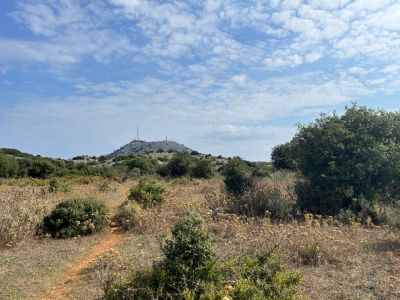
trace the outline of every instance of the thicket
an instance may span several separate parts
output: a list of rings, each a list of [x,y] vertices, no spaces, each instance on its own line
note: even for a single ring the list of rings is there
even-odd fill
[[[196,178],[200,178],[209,179],[213,177],[213,168],[212,161],[209,159],[204,158],[206,159],[195,159],[194,164],[191,171],[191,175]]]
[[[197,178],[203,178],[208,179],[213,176],[213,168],[212,161],[208,158],[199,158],[190,154],[186,152],[179,152],[174,155],[168,162],[159,168],[158,172],[160,176],[180,177],[189,176]]]
[[[205,227],[203,219],[195,213],[189,211],[178,220],[172,230],[172,239],[168,240],[163,244],[162,249],[164,256],[163,260],[154,264],[152,268],[134,273],[131,277],[124,279],[117,279],[106,284],[104,299],[110,300],[123,299],[136,299],[140,300],[161,299],[193,300],[232,299],[298,299],[301,294],[299,287],[301,275],[287,271],[286,267],[270,254],[263,254],[254,258],[242,257],[236,260],[221,262],[216,262],[209,234]]]
[[[269,178],[261,179],[257,179],[255,182],[247,191],[240,195],[234,195],[229,197],[228,206],[228,210],[233,213],[242,214],[255,217],[267,217],[272,220],[281,221],[286,221],[292,219],[296,208],[297,200],[295,189],[296,178],[294,174],[290,172],[278,172],[273,174]]]
[[[107,208],[103,202],[94,198],[81,198],[77,199],[72,199],[58,204],[49,215],[44,218],[44,232],[50,233],[53,237],[60,238],[67,238],[82,235],[87,235],[103,229],[109,223],[109,213]]]
[[[191,172],[191,170],[193,166],[193,161],[192,157],[189,153],[185,152],[179,152],[174,155],[166,164],[159,169],[159,174],[162,176],[178,177],[189,176]]]
[[[145,178],[141,178],[137,186],[131,189],[128,198],[129,200],[134,201],[138,203],[145,208],[150,208],[157,204],[161,203],[164,199],[164,195],[165,191],[164,187],[163,187],[154,180]]]
[[[289,143],[274,149],[273,162],[275,167],[289,167],[295,165],[300,171],[304,178],[298,185],[297,190],[301,209],[315,213],[330,214],[336,214],[343,210],[349,209],[358,213],[367,207],[374,207],[378,202],[382,205],[395,206],[400,194],[400,113],[381,110],[374,110],[354,105],[348,108],[343,115],[334,114],[323,114],[311,124],[299,126],[297,133]],[[361,207],[360,203],[366,204]]]
[[[139,156],[117,157],[112,161],[117,162],[116,166],[121,166],[126,167],[128,172],[134,169],[139,169],[141,174],[150,174],[155,172],[157,166],[157,162],[153,159],[149,157],[141,155]]]
[[[252,172],[248,165],[247,165],[245,161],[238,157],[234,157],[224,166],[223,171],[225,187],[227,191],[235,196],[239,196],[244,194],[245,192],[250,190],[254,183],[252,176]]]

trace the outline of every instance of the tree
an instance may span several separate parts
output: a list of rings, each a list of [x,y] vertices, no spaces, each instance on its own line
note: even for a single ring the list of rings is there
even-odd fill
[[[297,168],[297,164],[295,160],[293,150],[294,152],[294,145],[293,147],[294,142],[291,143],[287,142],[289,143],[282,144],[274,147],[272,151],[271,156],[272,163],[275,169],[286,169],[293,170]]]
[[[250,189],[253,184],[250,169],[242,159],[238,157],[235,157],[229,161],[225,166],[223,171],[223,175],[225,176],[224,180],[225,186],[227,191],[237,196],[241,195],[245,192]]]
[[[389,201],[394,197],[400,196],[400,113],[369,109],[353,105],[341,116],[335,113],[329,115],[323,114],[311,124],[304,126],[299,126],[298,131],[291,144],[296,162],[306,181],[297,187],[302,208],[318,213],[336,214],[340,209],[351,207],[357,199],[365,199],[369,202],[378,201]]]
[[[19,167],[18,163],[16,159],[7,155],[0,154],[0,177],[13,177],[17,175]]]
[[[190,175],[191,170],[193,162],[193,160],[190,154],[186,152],[180,152],[176,154],[168,161],[168,162],[165,167],[163,167],[160,171],[160,175],[164,176],[179,177]]]
[[[196,160],[191,172],[193,177],[200,178],[210,179],[213,175],[213,168],[211,160],[207,159],[198,159]]]

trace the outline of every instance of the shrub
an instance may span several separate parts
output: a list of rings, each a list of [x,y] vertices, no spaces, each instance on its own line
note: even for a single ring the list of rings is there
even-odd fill
[[[211,160],[207,159],[199,159],[197,160],[196,160],[191,172],[192,176],[197,178],[201,178],[210,179],[213,175],[213,168]]]
[[[124,295],[129,295],[129,290],[134,290],[134,294],[130,293],[135,299],[183,299],[182,294],[185,289],[193,290],[203,281],[208,279],[211,270],[213,253],[209,235],[205,228],[203,219],[195,213],[187,212],[177,221],[172,230],[172,240],[167,240],[162,247],[164,258],[161,262],[155,264],[152,269],[141,271],[137,273],[125,283],[117,281],[110,284],[105,290],[105,299],[124,299]]]
[[[241,257],[235,260],[231,260],[226,262],[221,265],[217,265],[214,272],[216,273],[215,278],[211,283],[205,284],[203,288],[204,292],[200,299],[205,299],[209,300],[216,299],[229,299],[248,300],[246,299],[261,300],[283,299],[288,300],[303,299],[301,292],[300,285],[302,276],[298,273],[288,271],[286,266],[280,262],[280,260],[270,253],[261,253],[254,258],[250,257]],[[197,298],[188,298],[192,300]]]
[[[130,195],[129,193],[128,199],[137,202],[146,208],[152,207],[157,204],[162,202],[164,199],[164,195],[165,189],[154,180],[146,179],[140,179],[138,185],[130,190]]]
[[[34,159],[33,161],[32,159],[30,166],[28,170],[28,176],[34,177],[37,178],[46,178],[55,173],[56,171],[56,167],[54,163],[47,159]]]
[[[250,175],[250,171],[246,164],[243,160],[238,157],[235,157],[228,162],[225,166],[223,171],[224,179],[226,190],[234,195],[243,195],[247,191],[253,186],[253,181]]]
[[[112,190],[112,187],[109,181],[107,180],[103,180],[103,181],[99,183],[98,188],[100,192],[108,192]]]
[[[274,147],[271,154],[271,159],[273,167],[278,170],[281,169],[285,169],[294,170],[297,168],[297,164],[295,160],[294,146],[293,143],[286,143]]]
[[[0,200],[0,247],[8,245],[9,246],[28,237],[33,236],[41,226],[44,217],[48,211],[47,207],[41,204],[41,202],[36,199],[32,193],[25,193],[13,187],[11,190],[3,194]]]
[[[301,207],[314,213],[331,214],[336,214],[342,209],[348,209],[352,204],[354,198],[364,198],[371,203],[375,201],[390,203],[394,199],[400,196],[400,135],[400,113],[380,110],[373,110],[355,106],[346,109],[344,114],[340,116],[335,113],[331,115],[322,115],[312,123],[306,126],[300,126],[296,135],[290,143],[293,154],[300,170],[306,179],[299,187],[299,198]]]
[[[186,152],[179,152],[174,155],[168,162],[168,163],[159,170],[159,174],[162,176],[181,177],[190,175],[191,170],[193,162],[193,160],[190,154]]]
[[[52,193],[57,193],[59,190],[60,186],[58,180],[56,178],[52,178],[49,182],[49,192]]]
[[[155,170],[156,164],[155,160],[149,157],[145,156],[136,156],[124,163],[127,165],[129,170],[135,169],[136,168],[140,169],[140,170],[142,174],[149,173],[150,173]]]
[[[59,203],[51,213],[51,214],[45,217],[44,222],[44,230],[50,233],[53,237],[62,238],[67,238],[79,235],[86,235],[102,229],[108,224],[108,210],[102,201],[92,198],[86,198],[84,199],[74,199]]]
[[[207,278],[213,255],[210,237],[204,225],[203,219],[195,213],[191,212],[187,212],[177,221],[172,230],[173,240],[167,240],[162,248],[165,258],[159,267],[168,274],[167,287],[171,292],[175,290],[182,290],[185,288],[193,289],[198,282]]]
[[[8,177],[13,177],[17,175],[19,170],[19,166],[17,160],[11,156],[7,155],[0,154],[0,178],[3,177],[7,178]]]
[[[182,300],[197,299],[201,300],[226,299],[299,299],[301,295],[299,287],[301,276],[296,273],[288,272],[285,266],[272,255],[268,254],[259,255],[255,258],[242,257],[238,259],[219,263],[215,262],[209,235],[204,226],[204,222],[197,214],[189,212],[177,221],[172,231],[173,239],[166,242],[162,248],[164,255],[164,259],[156,264],[152,268],[134,273],[131,277],[124,280],[119,278],[106,285],[104,299],[143,299],[173,299]]]
[[[256,184],[248,191],[241,196],[231,197],[229,204],[232,212],[244,214],[251,216],[269,217],[274,220],[288,220],[293,217],[293,213],[296,203],[296,199],[293,186],[288,182],[283,181],[279,183],[273,180],[266,180]]]
[[[270,176],[272,172],[273,167],[270,164],[266,163],[256,163],[254,167],[252,172],[252,176],[257,177],[261,177],[261,178]]]
[[[144,212],[142,208],[139,204],[134,202],[129,201],[122,204],[118,209],[117,213],[115,217],[115,221],[117,221],[121,228],[125,230],[133,230],[137,232],[142,232],[144,228],[143,227],[144,225],[142,221],[143,220]]]
[[[298,255],[301,263],[305,265],[308,265],[317,266],[324,262],[326,259],[326,251],[320,241],[311,241],[310,243],[300,246],[298,250]]]
[[[48,191],[51,193],[64,192],[68,192],[70,191],[70,187],[68,183],[64,181],[61,181],[56,178],[52,178],[49,182],[49,186]]]

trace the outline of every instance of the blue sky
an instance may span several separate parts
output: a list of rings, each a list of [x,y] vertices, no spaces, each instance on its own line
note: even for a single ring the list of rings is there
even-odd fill
[[[352,102],[376,108],[399,109],[400,77],[400,2],[385,0],[307,0],[252,0],[246,1],[224,0],[151,1],[139,0],[31,0],[17,1],[1,0],[0,8],[0,147],[10,147],[37,154],[58,157],[71,157],[78,154],[102,155],[111,152],[134,138],[139,123],[142,139],[151,140],[169,138],[202,152],[229,156],[236,155],[252,160],[268,160],[272,147],[289,140],[295,132],[295,123],[312,121],[321,111],[342,110]]]

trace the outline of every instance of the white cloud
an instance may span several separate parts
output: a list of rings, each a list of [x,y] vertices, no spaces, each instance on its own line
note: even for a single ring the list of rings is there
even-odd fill
[[[231,81],[237,84],[243,84],[247,82],[248,81],[248,77],[244,74],[239,74],[241,75],[236,75],[231,77]]]
[[[228,82],[223,85],[215,84],[211,90],[194,82],[174,80],[169,81],[149,79],[136,82],[126,81],[95,84],[88,82],[77,85],[75,96],[60,98],[43,98],[27,103],[20,104],[6,111],[0,121],[1,128],[13,131],[13,135],[0,137],[3,145],[19,144],[21,149],[35,149],[35,153],[50,151],[58,153],[67,153],[71,156],[78,153],[103,154],[108,152],[133,138],[133,133],[136,123],[140,124],[143,137],[149,140],[160,139],[167,135],[171,138],[201,151],[227,155],[238,154],[247,158],[256,160],[267,159],[269,149],[274,145],[288,139],[294,131],[293,123],[287,126],[261,125],[266,122],[273,124],[275,119],[295,115],[315,106],[340,104],[371,93],[368,89],[356,80],[344,80],[340,81],[311,73],[304,75],[269,79],[258,82],[247,79],[241,75],[234,77],[232,82]],[[63,150],[60,145],[65,146],[67,150]],[[41,146],[45,141],[47,146]]]
[[[17,1],[16,9],[10,15],[22,29],[31,33],[29,38],[0,38],[0,68],[6,77],[8,70],[16,65],[26,67],[31,62],[52,70],[74,65],[76,73],[89,67],[91,72],[96,72],[91,63],[111,64],[108,76],[112,80],[101,83],[102,77],[68,78],[76,87],[69,95],[59,98],[37,96],[37,101],[20,104],[8,110],[0,120],[0,126],[16,133],[11,136],[1,137],[5,142],[20,141],[28,135],[33,137],[26,140],[30,147],[38,147],[47,137],[61,131],[60,140],[49,141],[48,149],[56,148],[66,136],[71,154],[76,144],[84,146],[80,151],[101,154],[111,150],[129,140],[138,121],[149,139],[175,134],[174,139],[204,151],[231,155],[230,149],[237,150],[244,156],[254,159],[265,159],[269,146],[282,142],[293,133],[293,127],[282,127],[264,124],[295,114],[315,115],[315,107],[338,105],[365,96],[400,92],[399,74],[400,38],[398,27],[400,5],[397,1],[299,0],[242,1],[226,0],[191,1],[111,0],[106,2],[51,0]],[[106,140],[110,136],[116,136],[108,145]],[[111,65],[117,61],[124,66],[120,70],[118,65]]]
[[[355,74],[364,75],[369,73],[369,71],[361,67],[357,66],[354,66],[348,69],[349,73]]]

